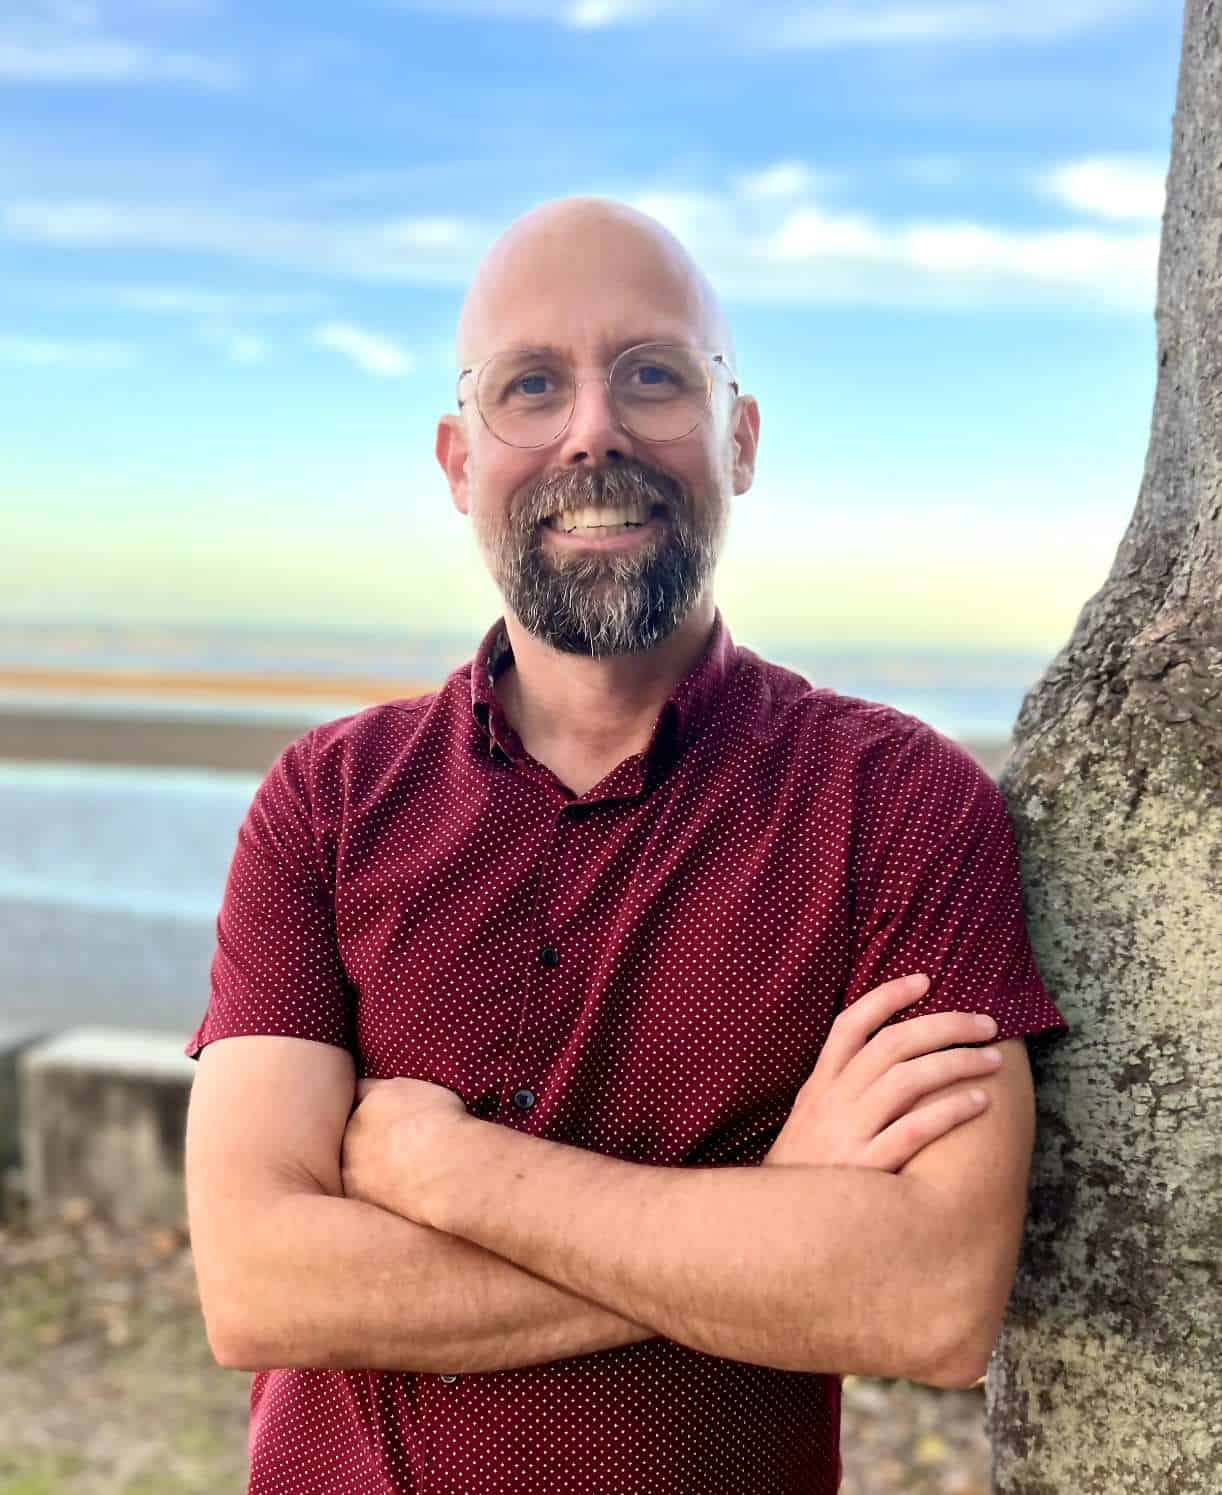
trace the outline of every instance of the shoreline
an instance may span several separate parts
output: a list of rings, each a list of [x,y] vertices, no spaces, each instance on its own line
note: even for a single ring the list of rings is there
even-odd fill
[[[197,697],[247,701],[252,697],[267,697],[294,702],[317,699],[338,700],[351,699],[365,705],[415,696],[437,688],[432,684],[406,682],[399,684],[379,678],[339,676],[331,679],[315,675],[214,672],[186,673],[154,670],[22,669],[4,668],[0,670],[0,693],[39,696],[87,695],[105,698],[132,695],[163,701]]]
[[[170,674],[158,671],[131,672],[0,670],[0,760],[73,762],[155,768],[178,767],[263,774],[284,748],[313,727],[359,711],[370,705],[411,698],[438,689],[442,681],[424,685],[417,680],[398,685],[382,680],[241,674]],[[1008,755],[1009,739],[997,737],[954,738],[995,779]]]

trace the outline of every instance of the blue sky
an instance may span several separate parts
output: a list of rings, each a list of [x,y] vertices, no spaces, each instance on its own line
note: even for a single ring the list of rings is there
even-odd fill
[[[738,500],[717,593],[729,620],[750,639],[1052,651],[1105,575],[1138,493],[1154,385],[1154,282],[1181,27],[1178,7],[1138,0],[858,0],[842,3],[586,0],[223,4],[205,0],[0,0],[0,484],[10,542],[0,557],[0,616],[386,625],[451,632],[485,627],[499,604],[431,453],[437,415],[453,407],[452,333],[466,282],[483,251],[511,219],[542,200],[587,191],[633,203],[677,232],[719,288],[735,331],[741,383],[762,405],[757,483]]]

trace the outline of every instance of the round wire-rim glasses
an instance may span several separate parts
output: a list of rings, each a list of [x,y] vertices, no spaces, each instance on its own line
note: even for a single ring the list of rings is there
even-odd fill
[[[456,389],[460,389],[464,377],[472,375],[475,383],[474,403],[483,424],[496,439],[516,449],[530,450],[548,446],[560,438],[573,418],[578,390],[587,382],[601,382],[606,385],[613,406],[622,425],[633,435],[652,444],[664,444],[684,439],[698,426],[708,411],[712,394],[714,369],[719,366],[728,373],[735,396],[739,394],[739,385],[723,354],[680,344],[649,342],[627,348],[617,355],[600,380],[572,380],[567,415],[554,433],[540,441],[526,443],[509,440],[496,429],[486,415],[479,397],[480,380],[484,372],[493,362],[519,355],[525,358],[547,359],[556,357],[545,349],[517,348],[501,350],[479,364],[462,370],[458,376]],[[655,437],[637,431],[626,416],[615,393],[614,378],[621,361],[650,350],[661,350],[697,358],[704,365],[705,385],[704,398],[690,425],[683,431],[671,436]],[[534,372],[527,364],[518,378],[523,378]],[[458,394],[456,403],[461,410],[467,402]],[[571,370],[567,360],[559,360]]]

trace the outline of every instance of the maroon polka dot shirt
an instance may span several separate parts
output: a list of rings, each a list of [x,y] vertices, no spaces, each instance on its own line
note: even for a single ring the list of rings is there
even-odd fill
[[[284,750],[260,786],[241,828],[220,912],[210,1005],[186,1052],[228,1035],[293,1035],[348,1047],[361,1075],[415,1077],[453,1088],[487,1121],[629,1161],[655,1165],[757,1165],[778,1133],[838,1011],[886,979],[924,970],[932,990],[905,1015],[955,1008],[994,1014],[1001,1040],[1066,1027],[1037,974],[1024,925],[1017,860],[1004,799],[964,749],[891,707],[837,694],[734,644],[719,612],[706,651],[660,711],[649,745],[579,797],[525,752],[490,684],[511,656],[499,622],[435,694],[378,705],[315,728]],[[528,1368],[458,1375],[288,1369],[255,1373],[251,1382],[251,1495],[831,1495],[839,1485],[840,1378],[740,1363],[661,1338]]]

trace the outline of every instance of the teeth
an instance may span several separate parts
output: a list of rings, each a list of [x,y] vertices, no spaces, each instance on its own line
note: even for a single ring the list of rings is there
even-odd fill
[[[569,532],[579,529],[604,528],[618,527],[627,524],[639,525],[645,523],[649,517],[648,507],[640,502],[613,507],[599,508],[588,507],[578,510],[563,511],[554,518],[553,522],[556,528]]]

